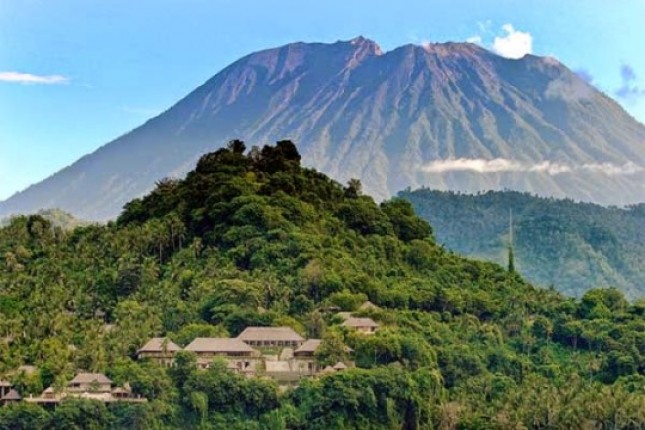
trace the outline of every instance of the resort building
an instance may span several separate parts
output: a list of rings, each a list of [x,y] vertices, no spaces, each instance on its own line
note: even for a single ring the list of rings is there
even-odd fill
[[[343,322],[343,326],[354,329],[361,333],[368,334],[372,334],[376,332],[379,326],[380,325],[370,318],[349,317]]]
[[[236,338],[251,346],[258,347],[286,347],[299,348],[304,342],[304,338],[301,336],[290,327],[248,327]]]
[[[79,398],[95,400],[106,402],[145,402],[148,400],[139,396],[133,397],[131,388],[127,383],[120,387],[115,387],[112,381],[104,375],[100,373],[79,373],[69,382],[65,388],[60,391],[56,391],[53,387],[49,387],[43,391],[40,397],[30,397],[23,399],[27,402],[45,404],[55,404],[66,398]]]
[[[94,392],[97,393],[111,392],[112,388],[112,381],[104,375],[100,373],[79,373],[67,384],[67,392],[72,393]]]
[[[149,359],[155,361],[161,365],[170,366],[174,363],[174,358],[177,352],[181,351],[181,348],[170,340],[166,338],[153,338],[137,351],[137,359]]]
[[[10,389],[9,391],[0,398],[0,402],[4,405],[11,403],[19,402],[23,399],[22,398],[19,393],[15,390],[14,389]]]
[[[231,369],[235,369],[242,372],[254,372],[257,364],[261,359],[261,354],[244,342],[236,338],[197,338],[187,346],[184,350],[194,352],[197,356],[197,363],[198,367],[204,369],[209,368],[211,363],[218,357],[225,359]]]
[[[300,373],[312,375],[320,371],[321,369],[315,359],[315,353],[321,343],[321,339],[309,339],[303,343],[300,347],[293,352],[293,357],[294,367]]]

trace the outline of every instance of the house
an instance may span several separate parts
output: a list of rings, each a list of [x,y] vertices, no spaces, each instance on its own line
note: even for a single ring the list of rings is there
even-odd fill
[[[334,365],[333,368],[336,371],[340,371],[345,370],[349,367],[342,362],[340,361]]]
[[[161,365],[170,366],[174,363],[174,358],[177,352],[181,351],[181,348],[170,340],[166,338],[153,338],[137,351],[137,359],[149,359],[155,361]]]
[[[370,318],[366,318],[350,317],[345,320],[342,325],[346,327],[354,329],[361,333],[368,334],[374,334],[380,325]]]
[[[53,387],[52,388],[51,386],[46,389],[45,389],[41,395],[43,398],[50,399],[55,399],[56,397],[56,393]]]
[[[222,357],[226,360],[228,365],[234,365],[239,371],[254,371],[256,365],[261,359],[261,354],[244,342],[236,338],[196,338],[190,344],[185,347],[185,350],[193,352],[197,355],[197,364],[201,369],[209,368],[211,363],[218,357]]]
[[[43,391],[40,397],[31,397],[23,399],[27,402],[45,404],[56,404],[66,398],[80,398],[96,400],[104,402],[146,402],[147,399],[140,397],[133,397],[131,388],[127,382],[123,387],[114,387],[112,381],[104,375],[99,373],[79,373],[69,382],[65,388],[58,392],[53,387],[49,387]]]
[[[19,402],[23,399],[22,398],[19,393],[15,390],[14,389],[10,389],[0,400],[0,402],[4,405],[11,403]]]
[[[6,395],[12,388],[13,386],[10,382],[3,380],[0,379],[0,399]]]
[[[67,384],[67,392],[81,392],[104,393],[110,393],[112,389],[112,381],[104,375],[100,373],[79,373]]]
[[[128,399],[132,397],[132,391],[130,386],[129,383],[125,383],[122,387],[115,387],[112,391],[111,393],[113,398],[117,400],[124,400]]]
[[[248,327],[236,338],[251,346],[260,347],[288,347],[299,348],[304,342],[304,338],[301,336],[290,327]]]
[[[315,353],[321,343],[321,339],[309,339],[293,352],[294,368],[301,373],[308,374],[314,374],[320,371],[320,366],[315,359]]]
[[[294,351],[293,356],[297,358],[313,358],[316,350],[317,350],[321,343],[321,339],[309,339],[304,342],[301,346]]]
[[[349,368],[345,363],[339,361],[338,363],[337,363],[333,366],[327,366],[317,373],[320,375],[330,374],[343,371]]]

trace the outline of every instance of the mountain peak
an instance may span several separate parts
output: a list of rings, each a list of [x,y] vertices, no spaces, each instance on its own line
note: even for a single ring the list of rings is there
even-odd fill
[[[621,205],[643,200],[645,176],[645,127],[626,115],[622,109],[553,58],[528,55],[520,60],[508,60],[473,44],[452,42],[402,46],[384,53],[376,42],[362,36],[330,43],[294,43],[253,53],[230,65],[163,114],[44,181],[0,204],[0,216],[56,206],[87,220],[114,218],[124,203],[150,190],[160,178],[182,176],[201,154],[211,151],[217,143],[239,138],[262,144],[287,138],[301,143],[302,154],[307,163],[343,182],[355,177],[362,181],[365,192],[382,200],[409,186],[476,192],[483,189],[513,189],[608,204]]]
[[[358,46],[369,51],[373,54],[378,55],[382,55],[383,53],[382,49],[376,42],[361,35],[360,35],[348,41],[351,45]]]

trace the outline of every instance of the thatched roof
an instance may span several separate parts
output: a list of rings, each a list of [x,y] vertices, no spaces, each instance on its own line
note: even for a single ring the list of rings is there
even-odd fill
[[[90,384],[95,382],[101,384],[110,384],[113,382],[103,374],[99,373],[80,373],[75,376],[75,378],[70,381],[70,384]]]
[[[121,387],[117,387],[112,390],[112,394],[129,394],[129,391],[128,391]]]
[[[22,398],[18,392],[14,389],[11,389],[6,395],[2,397],[1,401],[18,401],[22,400]]]
[[[257,342],[264,341],[272,341],[301,342],[305,339],[301,336],[290,327],[247,327],[237,338],[243,341],[253,341]]]
[[[0,387],[11,387],[12,385],[9,381],[1,380],[0,381]]]
[[[53,394],[55,392],[54,388],[50,386],[49,388],[48,386],[48,388],[44,390],[42,394]]]
[[[355,328],[375,328],[380,325],[370,318],[362,318],[352,317],[345,320],[343,324],[345,326]]]
[[[159,353],[164,352],[176,352],[182,349],[168,338],[152,338],[143,346],[136,353],[147,352],[157,352]]]
[[[333,368],[333,369],[338,371],[340,370],[344,370],[348,368],[344,363],[339,361],[339,362],[334,365]]]
[[[320,345],[322,340],[318,339],[308,339],[308,340],[304,342],[301,346],[294,351],[294,354],[305,353],[311,353],[313,354]]]
[[[256,353],[256,351],[248,345],[239,339],[235,338],[197,338],[192,342],[186,346],[185,350],[197,353],[201,352],[206,353]]]

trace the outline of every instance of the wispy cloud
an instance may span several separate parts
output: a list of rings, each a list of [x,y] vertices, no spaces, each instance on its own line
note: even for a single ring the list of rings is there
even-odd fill
[[[631,175],[645,171],[645,168],[630,162],[620,165],[609,163],[590,163],[578,165],[572,165],[564,163],[548,161],[544,161],[537,163],[532,163],[500,158],[488,160],[484,159],[477,159],[460,158],[456,159],[436,160],[421,167],[421,170],[428,173],[441,173],[465,171],[480,173],[544,173],[552,176],[569,173],[582,172],[590,172],[606,174],[610,176],[627,175]]]
[[[0,82],[24,84],[46,84],[44,85],[63,84],[70,82],[67,77],[60,75],[39,75],[10,71],[3,72],[0,72]]]
[[[518,59],[523,57],[524,55],[532,53],[532,47],[533,39],[531,34],[527,32],[523,32],[515,29],[512,24],[506,24],[502,26],[502,30],[505,32],[505,36],[496,36],[491,47],[498,54],[507,58]]]
[[[619,98],[623,100],[632,102],[645,97],[645,89],[638,86],[636,73],[632,67],[627,64],[623,64],[620,71],[622,80],[622,84],[620,88],[615,91],[615,95]]]

